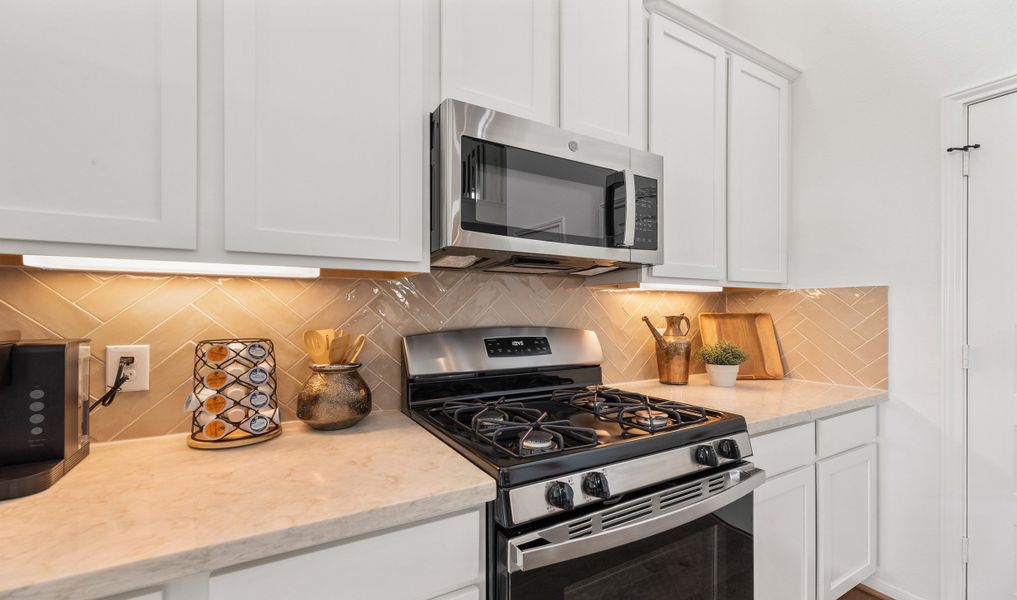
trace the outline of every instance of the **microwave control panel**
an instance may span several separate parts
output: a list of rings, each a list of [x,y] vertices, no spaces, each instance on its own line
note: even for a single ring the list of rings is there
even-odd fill
[[[634,248],[646,250],[656,250],[658,246],[658,233],[657,210],[658,197],[656,180],[636,175],[635,179],[636,189],[636,218]]]

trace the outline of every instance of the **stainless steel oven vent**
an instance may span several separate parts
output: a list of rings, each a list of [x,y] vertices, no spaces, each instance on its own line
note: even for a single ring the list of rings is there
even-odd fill
[[[556,531],[544,530],[540,535],[546,539],[557,541],[578,538],[608,530],[663,512],[710,497],[723,491],[730,486],[737,483],[737,479],[733,479],[730,473],[722,473],[708,478],[672,487],[642,498],[612,507],[577,520],[570,521],[554,528]]]

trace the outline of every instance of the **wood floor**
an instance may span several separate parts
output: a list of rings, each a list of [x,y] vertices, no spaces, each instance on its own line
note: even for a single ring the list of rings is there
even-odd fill
[[[870,589],[861,585],[851,590],[845,595],[841,596],[839,600],[894,600],[890,597]]]

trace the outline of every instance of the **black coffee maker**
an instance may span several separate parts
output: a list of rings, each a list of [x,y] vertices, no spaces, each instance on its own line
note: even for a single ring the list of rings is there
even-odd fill
[[[0,340],[0,500],[30,495],[47,489],[89,454],[88,412],[89,408],[89,340]]]

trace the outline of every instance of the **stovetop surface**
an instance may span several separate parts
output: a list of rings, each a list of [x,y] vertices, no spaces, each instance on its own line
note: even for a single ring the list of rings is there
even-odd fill
[[[561,389],[539,393],[522,393],[476,398],[459,397],[445,402],[434,402],[409,409],[410,416],[441,437],[498,480],[500,485],[509,486],[630,459],[746,430],[744,419],[740,416],[602,387]],[[600,392],[595,396],[589,393],[590,388]]]

